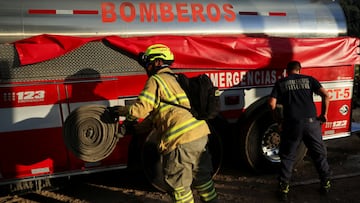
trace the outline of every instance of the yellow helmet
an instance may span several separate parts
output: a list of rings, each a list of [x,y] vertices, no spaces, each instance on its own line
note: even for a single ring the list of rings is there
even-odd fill
[[[169,47],[163,44],[155,44],[150,46],[146,49],[145,53],[141,53],[141,60],[142,64],[146,64],[150,62],[152,62],[156,59],[161,59],[163,60],[165,64],[171,65],[174,60],[174,56],[172,52]]]

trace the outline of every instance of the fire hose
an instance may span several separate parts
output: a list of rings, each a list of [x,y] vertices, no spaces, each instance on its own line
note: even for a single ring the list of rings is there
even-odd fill
[[[66,147],[78,158],[87,162],[96,162],[108,157],[112,153],[120,136],[117,136],[118,125],[118,121],[114,121],[110,114],[106,109],[106,106],[100,105],[85,105],[87,106],[82,106],[72,111],[65,121],[63,129],[63,137]]]

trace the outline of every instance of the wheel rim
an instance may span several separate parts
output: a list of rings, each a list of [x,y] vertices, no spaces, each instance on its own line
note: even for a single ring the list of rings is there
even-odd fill
[[[277,163],[280,162],[279,152],[280,138],[280,134],[278,128],[278,124],[271,124],[264,133],[262,140],[261,148],[263,153],[264,157],[271,162]]]

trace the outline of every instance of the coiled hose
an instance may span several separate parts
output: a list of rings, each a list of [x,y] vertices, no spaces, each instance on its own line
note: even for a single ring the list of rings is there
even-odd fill
[[[63,138],[66,146],[75,156],[84,161],[89,162],[97,162],[109,156],[114,149],[119,138],[117,135],[118,123],[110,115],[109,111],[106,110],[106,106],[100,105],[86,105],[78,108],[71,112],[65,121],[63,129]]]

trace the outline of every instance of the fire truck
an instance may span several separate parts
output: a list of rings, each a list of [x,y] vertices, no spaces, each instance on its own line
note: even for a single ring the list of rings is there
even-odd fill
[[[288,61],[299,60],[303,65],[302,73],[311,75],[318,79],[331,95],[329,120],[322,126],[324,140],[350,136],[351,120],[351,103],[353,94],[354,66],[360,63],[358,53],[359,39],[346,36],[347,26],[343,10],[337,2],[332,0],[315,1],[307,0],[258,0],[178,1],[168,0],[140,1],[64,0],[60,1],[38,0],[0,0],[0,7],[0,148],[0,185],[5,185],[128,168],[133,161],[140,160],[141,164],[152,183],[162,189],[160,165],[161,157],[157,152],[153,137],[145,135],[116,136],[116,129],[102,120],[101,115],[107,106],[128,105],[135,101],[147,79],[146,73],[137,61],[137,55],[153,43],[163,43],[170,47],[176,57],[172,67],[175,72],[184,73],[189,77],[206,73],[220,90],[220,111],[218,117],[208,122],[212,130],[210,146],[216,171],[225,157],[233,164],[259,171],[267,171],[277,167],[280,161],[278,154],[279,136],[278,127],[272,117],[266,102],[275,81],[286,74],[284,70]],[[77,124],[79,137],[73,140],[66,138],[64,131]],[[70,146],[83,145],[85,155],[74,153]],[[298,162],[305,156],[306,149],[303,145],[299,148]],[[320,98],[314,94],[316,105],[320,109]]]

